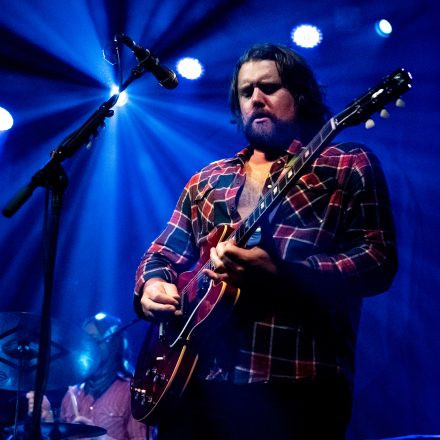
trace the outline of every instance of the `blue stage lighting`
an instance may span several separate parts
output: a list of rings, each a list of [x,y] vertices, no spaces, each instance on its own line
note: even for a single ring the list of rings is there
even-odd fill
[[[119,95],[118,101],[117,101],[115,105],[118,107],[121,107],[125,105],[128,101],[128,95],[126,91],[124,89]],[[113,86],[110,93],[110,96],[114,96],[112,95],[119,93],[119,89],[117,86]]]
[[[0,131],[6,131],[10,129],[13,125],[13,119],[11,114],[5,109],[1,107],[0,108]]]
[[[203,73],[203,68],[199,61],[194,58],[187,57],[178,61],[177,66],[178,73],[183,77],[187,79],[194,80],[200,78]]]
[[[316,26],[305,24],[296,27],[292,30],[291,37],[293,42],[297,45],[304,48],[312,48],[318,45],[322,40],[322,34],[320,30]]]
[[[389,21],[385,19],[381,19],[375,23],[375,29],[378,35],[385,38],[387,37],[391,34],[392,30],[392,26]]]
[[[104,314],[106,313],[100,312],[96,314],[95,317],[96,320],[99,321],[103,319],[108,315]]]

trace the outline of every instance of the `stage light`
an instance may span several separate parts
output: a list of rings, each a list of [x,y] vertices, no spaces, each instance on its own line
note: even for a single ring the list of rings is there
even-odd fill
[[[178,61],[177,66],[177,70],[179,74],[183,77],[187,79],[193,80],[197,79],[201,77],[203,73],[203,67],[198,60],[194,58],[187,57]]]
[[[99,321],[105,318],[106,316],[106,314],[102,312],[100,312],[96,314],[95,317],[96,320]]]
[[[376,33],[380,36],[385,38],[389,36],[392,32],[392,26],[389,21],[385,19],[381,19],[375,23],[375,27]]]
[[[304,48],[312,48],[316,46],[321,43],[322,39],[322,34],[320,30],[316,26],[305,24],[296,27],[292,30],[291,37],[293,42],[297,45]]]
[[[0,108],[0,131],[6,131],[10,129],[13,125],[13,119],[11,114],[5,109],[1,107]]]
[[[115,105],[118,107],[121,107],[125,105],[128,101],[128,95],[126,91],[124,89],[119,95],[118,101],[117,101]],[[112,96],[119,93],[119,89],[117,86],[113,86],[111,89],[110,96]]]

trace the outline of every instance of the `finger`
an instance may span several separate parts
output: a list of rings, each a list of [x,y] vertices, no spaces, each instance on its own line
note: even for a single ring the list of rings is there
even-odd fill
[[[244,249],[237,246],[234,243],[228,242],[223,251],[224,252],[224,256],[230,260],[236,263],[243,263],[247,261],[252,255],[252,250],[248,249]]]
[[[224,272],[224,266],[222,260],[221,260],[217,250],[218,249],[213,247],[213,248],[210,249],[210,258],[215,268],[217,273],[221,273]]]
[[[148,298],[144,298],[141,302],[144,312],[154,312],[152,313],[159,312],[166,312],[170,313],[175,311],[177,309],[176,305],[167,303],[159,303]]]
[[[160,304],[178,306],[179,304],[179,299],[169,295],[164,289],[158,290],[160,289],[155,289],[150,291],[149,291],[146,297],[148,299],[156,303]]]
[[[228,274],[224,273],[218,273],[213,271],[209,269],[204,269],[203,272],[205,274],[210,278],[216,283],[223,281],[225,281],[225,283],[228,279]]]
[[[202,272],[206,275],[211,279],[215,281],[217,281],[219,277],[219,274],[209,269],[204,269]]]
[[[164,285],[163,283],[163,288],[166,294],[173,298],[178,302],[180,302],[180,296],[177,289],[176,285],[169,283],[165,283]]]
[[[176,286],[173,284],[167,283],[163,281],[156,281],[150,284],[147,283],[144,287],[143,292],[143,297],[146,297],[158,302],[164,303],[169,303],[177,305],[180,299]]]
[[[225,272],[228,269],[234,269],[235,262],[225,253],[229,246],[226,242],[220,242],[216,248],[211,248],[210,257],[215,266],[216,272],[221,273]]]

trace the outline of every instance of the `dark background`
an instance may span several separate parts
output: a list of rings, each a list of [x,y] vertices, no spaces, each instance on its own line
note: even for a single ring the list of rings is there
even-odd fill
[[[349,439],[370,439],[412,434],[440,434],[439,313],[439,233],[440,226],[438,153],[439,9],[438,2],[426,0],[316,1],[303,0],[283,2],[254,0],[220,1],[139,0],[125,1],[73,0],[61,2],[53,0],[0,0],[0,105],[10,111],[16,121],[11,131],[0,133],[0,205],[4,205],[49,158],[50,151],[83,122],[107,98],[115,78],[114,68],[103,60],[101,50],[121,30],[158,55],[172,69],[181,56],[198,57],[206,68],[200,81],[181,80],[178,88],[171,92],[160,87],[152,76],[146,75],[129,87],[129,102],[111,117],[90,150],[83,149],[63,163],[69,178],[61,220],[53,299],[53,318],[79,324],[87,317],[101,310],[121,317],[125,323],[134,318],[131,304],[135,269],[145,249],[163,227],[186,180],[206,163],[235,153],[245,142],[230,121],[226,99],[234,61],[252,44],[266,41],[291,45],[290,32],[295,25],[306,22],[320,26],[324,41],[316,48],[298,50],[309,62],[327,92],[327,102],[335,114],[387,74],[401,66],[413,73],[413,88],[404,98],[408,106],[401,111],[390,106],[391,117],[387,122],[376,117],[376,128],[367,132],[362,127],[350,128],[337,139],[365,142],[379,156],[388,179],[398,230],[400,268],[392,288],[385,294],[365,300],[359,336],[354,412],[349,431]],[[0,312],[41,312],[43,291],[42,260],[44,189],[39,188],[13,218],[0,217]],[[375,34],[374,22],[386,17],[395,29],[388,39]],[[135,352],[148,324],[140,323],[128,331]],[[125,78],[136,62],[128,50],[121,53]]]

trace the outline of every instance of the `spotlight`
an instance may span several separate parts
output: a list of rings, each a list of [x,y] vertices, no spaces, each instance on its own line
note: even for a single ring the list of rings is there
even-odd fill
[[[376,33],[380,36],[384,38],[389,37],[389,36],[392,32],[392,26],[389,21],[385,19],[380,19],[382,20],[378,20],[375,24],[375,27]]]
[[[13,119],[11,114],[5,109],[1,107],[0,108],[0,131],[6,131],[10,129],[13,125]]]
[[[126,91],[124,89],[119,95],[118,101],[117,101],[115,105],[118,107],[121,107],[125,105],[128,101],[128,95]],[[110,96],[112,96],[119,93],[119,89],[118,87],[114,85],[111,89]]]
[[[106,316],[106,314],[102,312],[100,312],[96,314],[95,317],[96,320],[99,321],[105,318]]]
[[[316,46],[321,43],[322,39],[322,32],[315,26],[306,24],[302,24],[294,28],[291,33],[291,37],[293,42],[297,45],[304,48],[312,48]]]
[[[181,76],[187,79],[193,80],[197,79],[201,77],[203,73],[203,67],[198,60],[194,58],[187,57],[178,61],[177,66],[178,71]]]

